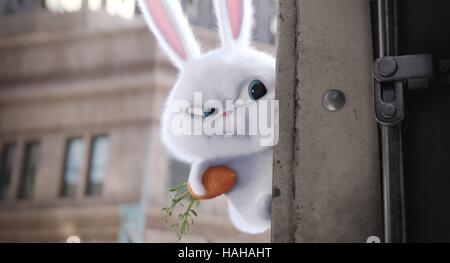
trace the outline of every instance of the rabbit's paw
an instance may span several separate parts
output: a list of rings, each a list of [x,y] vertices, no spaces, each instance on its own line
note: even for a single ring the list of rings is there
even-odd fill
[[[206,195],[206,190],[204,185],[203,184],[203,175],[207,167],[205,164],[201,163],[194,163],[191,168],[191,169],[189,177],[188,182],[193,193],[198,196],[202,196]]]

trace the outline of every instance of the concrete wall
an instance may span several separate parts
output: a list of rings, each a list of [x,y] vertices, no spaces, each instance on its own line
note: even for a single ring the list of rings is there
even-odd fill
[[[379,174],[379,161],[377,135],[377,126],[374,118],[371,87],[372,48],[369,1],[353,0],[280,0],[279,26],[278,67],[277,97],[280,101],[280,144],[275,148],[274,159],[274,191],[272,240],[276,242],[365,242],[369,236],[382,236],[381,181]],[[341,110],[334,112],[327,111],[321,101],[328,90],[337,89],[346,95],[346,104]]]

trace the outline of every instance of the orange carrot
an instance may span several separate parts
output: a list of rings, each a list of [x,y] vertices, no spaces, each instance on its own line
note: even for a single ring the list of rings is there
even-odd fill
[[[188,185],[188,190],[194,199],[201,200],[207,200],[212,199],[228,192],[235,186],[237,179],[236,173],[232,170],[227,167],[223,166],[215,166],[217,167],[212,167],[206,170],[204,174],[202,179],[206,192],[205,196],[199,196],[193,193],[190,185]]]

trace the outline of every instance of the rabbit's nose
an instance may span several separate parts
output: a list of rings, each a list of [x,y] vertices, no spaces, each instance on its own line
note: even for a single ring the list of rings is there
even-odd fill
[[[224,113],[223,111],[223,116],[226,117],[230,116],[233,112],[234,111],[225,111]]]

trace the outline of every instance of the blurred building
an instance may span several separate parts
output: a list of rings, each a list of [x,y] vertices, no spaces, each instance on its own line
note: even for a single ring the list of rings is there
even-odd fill
[[[189,167],[172,159],[161,145],[159,131],[159,120],[163,103],[176,77],[176,71],[165,58],[140,16],[136,14],[135,0],[80,1],[74,0],[29,1],[25,0],[0,0],[0,242],[62,242],[79,238],[84,242],[110,242],[131,240],[140,233],[141,214],[146,214],[144,242],[176,242],[176,238],[161,218],[161,210],[168,202],[168,188],[186,180]],[[243,234],[234,229],[228,218],[225,199],[219,199],[202,203],[198,218],[188,237],[183,241],[210,242],[269,242],[269,234],[254,236]],[[193,0],[182,2],[193,23],[199,26],[195,31],[198,37],[209,47],[217,45],[216,33],[206,28],[214,27],[214,19],[210,0]],[[256,39],[269,44],[258,46],[269,52],[273,52],[273,28],[275,13],[273,0],[258,0],[258,22]]]

